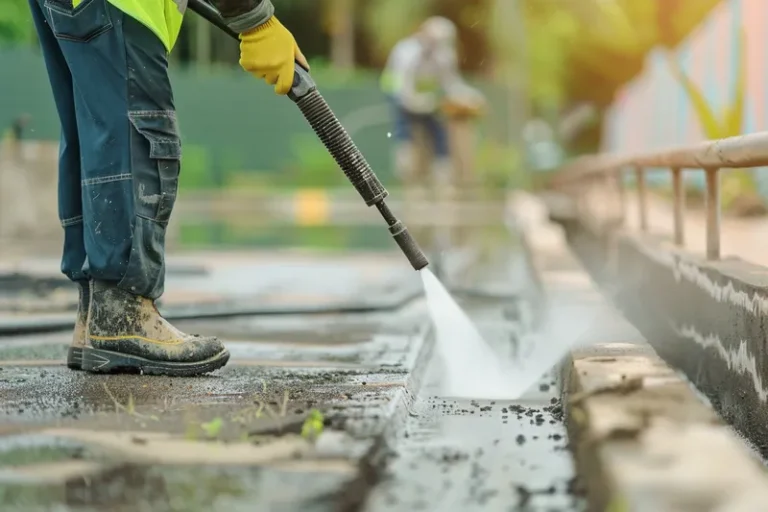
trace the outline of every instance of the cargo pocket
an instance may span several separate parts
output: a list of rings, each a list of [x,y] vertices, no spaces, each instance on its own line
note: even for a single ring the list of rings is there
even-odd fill
[[[76,42],[87,42],[112,28],[113,24],[109,12],[108,0],[83,0],[75,7],[72,0],[45,0],[44,5],[48,11],[52,30],[57,38]]]
[[[178,189],[181,153],[181,144],[174,111],[134,111],[129,113],[130,120],[143,144],[134,145],[133,150],[140,154],[133,155],[134,163],[133,173],[136,198],[136,213],[140,216],[164,224],[168,222],[175,202]],[[147,150],[142,152],[141,146]]]

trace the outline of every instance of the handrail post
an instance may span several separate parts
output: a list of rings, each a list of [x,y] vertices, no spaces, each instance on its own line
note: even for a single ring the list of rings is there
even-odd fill
[[[720,257],[720,220],[721,214],[719,178],[720,178],[719,169],[715,168],[704,169],[706,176],[706,200],[705,204],[706,210],[706,255],[708,260],[718,260]]]
[[[684,223],[685,201],[685,191],[684,189],[682,169],[678,168],[672,168],[673,199],[674,223],[674,243],[679,246],[684,246]]]
[[[635,168],[636,176],[638,196],[639,219],[641,232],[648,232],[647,204],[646,201],[646,182],[644,169],[640,167]]]

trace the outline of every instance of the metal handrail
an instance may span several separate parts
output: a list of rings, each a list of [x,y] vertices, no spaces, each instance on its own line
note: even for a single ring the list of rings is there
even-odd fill
[[[720,217],[721,213],[719,169],[760,167],[768,165],[768,131],[750,134],[666,149],[631,155],[602,154],[579,157],[563,167],[551,183],[558,188],[568,188],[593,182],[609,180],[613,177],[619,190],[623,212],[624,205],[623,174],[629,170],[636,172],[640,227],[642,231],[648,231],[646,173],[648,168],[668,170],[672,175],[674,219],[674,240],[677,245],[684,246],[684,222],[685,200],[682,170],[700,170],[706,173],[705,201],[706,219],[706,255],[709,260],[720,259]]]

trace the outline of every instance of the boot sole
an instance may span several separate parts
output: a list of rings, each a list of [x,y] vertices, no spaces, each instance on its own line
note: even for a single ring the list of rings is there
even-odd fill
[[[83,348],[79,347],[70,347],[68,351],[67,360],[67,367],[72,370],[80,371],[83,370],[82,364],[83,356]]]
[[[200,375],[214,371],[222,367],[228,362],[230,355],[226,349],[211,358],[201,361],[189,363],[177,362],[155,361],[126,354],[87,347],[82,349],[82,370],[92,373],[138,373],[148,375],[177,376],[193,376]]]

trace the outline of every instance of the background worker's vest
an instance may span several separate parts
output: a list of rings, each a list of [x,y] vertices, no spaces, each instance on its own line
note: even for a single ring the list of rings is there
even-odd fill
[[[164,44],[169,53],[172,49],[178,38],[187,4],[187,0],[107,0],[114,6],[143,24],[156,34]],[[73,0],[73,6],[77,7],[83,0]]]
[[[396,96],[402,88],[403,82],[403,77],[396,73],[386,69],[382,74],[380,80],[380,87],[386,94]],[[417,77],[416,82],[416,92],[423,93],[438,93],[441,88],[440,81],[433,77]]]
[[[380,86],[384,93],[395,97],[401,92],[406,78],[405,74],[414,71],[411,65],[418,60],[415,71],[416,76],[411,78],[414,80],[415,92],[420,93],[439,93],[442,87],[439,77],[440,65],[434,58],[425,59],[422,55],[422,44],[415,38],[411,37],[400,41],[393,49],[380,79]]]

